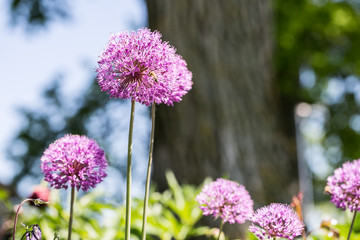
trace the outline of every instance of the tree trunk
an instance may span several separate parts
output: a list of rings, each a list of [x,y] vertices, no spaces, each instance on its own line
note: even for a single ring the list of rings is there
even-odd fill
[[[285,117],[289,121],[293,121],[292,116],[282,116],[277,108],[279,100],[273,75],[273,25],[271,0],[231,0],[227,1],[209,0],[148,0],[149,23],[151,30],[159,30],[163,35],[163,39],[170,42],[184,58],[193,74],[194,87],[175,107],[159,106],[156,115],[156,124],[153,179],[161,190],[165,188],[164,171],[171,169],[181,183],[201,184],[206,177],[218,178],[224,176],[245,186],[253,197],[256,207],[273,202],[289,202],[292,194],[297,193],[297,173],[294,137],[281,128],[281,123]]]

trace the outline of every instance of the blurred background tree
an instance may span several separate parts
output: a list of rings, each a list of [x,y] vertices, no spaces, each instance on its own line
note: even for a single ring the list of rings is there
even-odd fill
[[[320,187],[315,188],[318,200],[323,199],[324,177],[343,162],[360,156],[358,144],[359,139],[359,63],[357,44],[360,32],[357,27],[360,22],[359,8],[360,4],[356,1],[307,0],[293,1],[277,0],[275,1],[234,1],[224,4],[217,1],[199,1],[195,3],[190,1],[148,1],[150,27],[161,31],[165,39],[174,44],[187,61],[194,74],[194,87],[192,91],[176,109],[159,108],[157,120],[154,177],[161,187],[163,169],[172,168],[181,181],[199,183],[204,176],[217,177],[224,173],[248,186],[258,202],[283,201],[293,191],[297,177],[296,164],[294,109],[297,103],[304,102],[321,105],[324,110],[321,114],[324,119],[323,124],[319,126],[322,134],[318,141],[321,145],[323,151],[321,156],[329,160],[320,168],[328,167],[319,175],[314,168],[314,184]],[[311,134],[305,137],[311,138]]]
[[[252,196],[259,205],[271,201],[282,201],[297,192],[297,170],[294,134],[281,126],[282,118],[291,121],[291,116],[281,114],[279,110],[278,87],[274,77],[273,61],[274,55],[272,2],[260,0],[246,1],[231,1],[225,4],[218,1],[177,1],[148,1],[149,17],[149,26],[162,32],[165,39],[174,45],[187,61],[194,76],[194,87],[181,104],[173,108],[159,107],[155,137],[154,178],[160,188],[164,188],[163,171],[171,168],[181,181],[200,184],[206,176],[219,177],[225,175],[247,186]]]
[[[165,189],[164,173],[166,169],[171,168],[181,183],[200,184],[207,175],[213,178],[225,175],[247,186],[257,205],[274,201],[288,202],[291,194],[298,192],[297,179],[296,131],[294,119],[294,109],[297,103],[304,102],[311,104],[311,114],[317,113],[321,117],[314,120],[316,127],[315,131],[309,124],[301,124],[301,133],[309,144],[306,149],[299,149],[298,154],[305,156],[306,162],[302,167],[310,168],[316,201],[324,200],[323,190],[325,177],[342,162],[360,157],[360,113],[359,50],[357,46],[360,41],[360,5],[357,1],[307,0],[288,1],[280,0],[226,1],[155,1],[147,1],[150,28],[159,30],[165,39],[175,46],[184,57],[194,75],[194,87],[181,103],[172,108],[160,106],[157,111],[157,119],[153,178],[160,189]],[[19,169],[9,189],[13,189],[20,180],[32,175],[36,176],[38,170],[34,168],[47,144],[67,132],[86,134],[108,144],[102,144],[110,147],[115,137],[109,137],[117,125],[111,114],[121,103],[109,100],[106,94],[100,92],[94,80],[92,86],[75,102],[65,104],[56,82],[45,93],[46,109],[37,111],[22,110],[25,125],[10,145],[9,158],[19,163]],[[51,8],[42,0],[11,0],[9,4],[14,24],[25,24],[26,28],[41,26],[58,17],[66,17],[70,11],[66,6]]]

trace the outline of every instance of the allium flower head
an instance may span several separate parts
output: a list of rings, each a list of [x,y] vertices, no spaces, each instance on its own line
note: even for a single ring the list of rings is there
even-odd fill
[[[73,135],[65,135],[64,137],[57,140],[48,147],[41,158],[41,168],[45,176],[45,180],[49,182],[51,186],[58,189],[62,188],[67,189],[69,185],[72,187],[76,187],[77,190],[81,189],[85,191],[103,181],[107,174],[105,171],[108,164],[107,163],[104,152],[95,141],[85,136]]]
[[[328,177],[327,182],[326,192],[331,195],[331,200],[338,208],[342,208],[343,210],[348,209],[352,211],[360,211],[360,159],[350,162],[345,162],[342,166],[334,171],[334,175]]]
[[[248,230],[252,232],[261,239],[268,239],[278,237],[289,239],[291,240],[300,235],[304,229],[304,225],[298,216],[292,208],[288,205],[276,203],[273,203],[269,205],[261,208],[256,211],[251,219],[252,223]]]
[[[151,32],[147,27],[134,32],[126,31],[112,34],[108,43],[98,60],[97,77],[98,82],[102,91],[106,91],[111,97],[116,98],[131,99],[148,106],[154,102],[158,104],[164,103],[168,105],[181,101],[181,97],[187,93],[192,87],[192,73],[188,70],[187,65],[180,55],[176,54],[176,50],[166,42],[161,41],[161,34],[157,31]]]
[[[204,215],[211,215],[216,218],[219,217],[225,222],[232,224],[236,222],[239,223],[243,223],[252,216],[253,212],[253,202],[249,194],[246,190],[245,187],[233,181],[218,178],[217,180],[208,184],[204,186],[200,194],[196,197],[196,201],[200,204],[200,209],[202,210]]]

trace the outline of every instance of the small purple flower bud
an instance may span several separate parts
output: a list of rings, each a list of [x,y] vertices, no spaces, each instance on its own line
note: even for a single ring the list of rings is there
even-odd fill
[[[27,240],[41,240],[42,238],[42,233],[40,228],[39,225],[36,224],[29,227],[32,227],[32,231],[28,231],[25,233],[26,239]]]

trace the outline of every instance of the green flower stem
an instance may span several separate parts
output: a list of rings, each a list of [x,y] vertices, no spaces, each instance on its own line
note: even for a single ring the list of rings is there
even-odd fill
[[[150,141],[149,154],[148,165],[147,172],[146,185],[144,201],[143,213],[142,232],[142,240],[146,240],[146,231],[147,215],[148,201],[149,197],[150,181],[151,170],[153,155],[154,138],[155,126],[155,105],[156,107],[155,101],[152,105],[151,116],[152,120]]]
[[[220,240],[220,238],[222,231],[223,225],[224,223],[222,218],[220,225],[219,232],[219,234],[217,240]]]
[[[352,230],[355,220],[357,211],[355,209],[353,217],[349,231],[348,235],[347,240],[350,240],[350,237]]]
[[[135,100],[131,100],[131,109],[130,124],[129,128],[128,147],[127,168],[127,179],[126,200],[126,211],[125,236],[125,240],[130,240],[131,218],[131,166],[132,146],[133,126],[134,121],[135,105]]]
[[[48,202],[44,202],[43,200],[39,199],[33,199],[27,198],[29,199],[26,199],[22,202],[21,203],[18,208],[16,212],[16,214],[14,222],[13,236],[13,240],[15,240],[16,230],[16,226],[19,212],[21,207],[24,203],[28,201],[32,201],[36,207],[37,206],[38,206],[42,204],[48,204]]]
[[[25,200],[21,202],[21,203],[17,209],[14,222],[13,235],[13,240],[15,240],[16,228],[17,221],[19,212],[21,207],[25,202],[29,201],[33,201],[33,199],[25,199]]]
[[[69,223],[68,230],[68,240],[71,240],[72,231],[73,215],[73,208],[75,197],[75,187],[73,187],[71,188],[71,192],[70,209]]]

